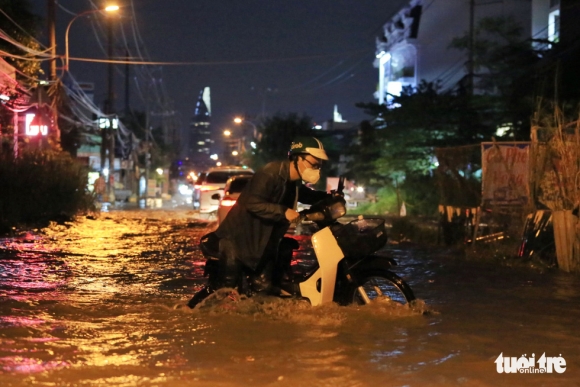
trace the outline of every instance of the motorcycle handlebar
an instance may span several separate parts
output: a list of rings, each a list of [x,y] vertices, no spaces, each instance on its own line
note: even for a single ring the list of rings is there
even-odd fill
[[[298,224],[299,223],[305,220],[314,221],[320,221],[324,220],[324,214],[321,212],[314,212],[310,213],[306,212],[308,210],[304,210],[298,213],[301,214],[297,220]]]
[[[305,220],[317,222],[333,222],[336,218],[335,213],[331,212],[330,208],[335,202],[340,201],[344,203],[344,192],[343,194],[345,177],[341,176],[338,183],[337,190],[332,190],[327,198],[314,205],[309,209],[303,210],[299,212],[299,217],[294,222],[300,223]],[[344,213],[338,216],[339,217],[344,215]]]

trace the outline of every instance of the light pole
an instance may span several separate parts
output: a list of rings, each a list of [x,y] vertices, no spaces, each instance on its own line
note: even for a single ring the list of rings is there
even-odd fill
[[[113,65],[111,62],[113,55],[113,23],[110,17],[107,21],[107,27],[108,61],[109,59],[108,68],[108,92],[105,107],[105,113],[109,118],[110,123],[114,112],[114,100],[113,69]],[[112,123],[108,126],[107,133],[101,138],[107,138],[109,166],[109,178],[107,182],[107,190],[109,201],[113,204],[115,200],[114,189],[114,160],[115,156],[114,152],[115,144],[114,129]]]
[[[74,16],[68,24],[66,29],[65,36],[65,65],[64,67],[67,72],[69,69],[69,33],[71,26],[75,20],[79,18],[90,14],[104,11],[107,12],[114,12],[119,10],[119,6],[115,5],[109,5],[103,9],[99,9],[89,10],[82,12]]]
[[[225,152],[224,153],[224,160],[231,164],[232,155],[231,155],[233,148],[235,141],[236,143],[236,139],[234,139],[232,135],[233,135],[232,131],[226,128],[223,132],[224,140],[226,148]]]
[[[240,117],[235,117],[233,121],[237,124],[241,125],[244,123],[250,124],[253,128],[253,132],[251,138],[252,141],[257,139],[258,141],[259,139],[259,134],[258,129],[255,123],[244,118]],[[245,152],[247,148],[246,147],[246,141],[247,135],[246,137],[245,132],[242,128],[242,133],[243,133],[241,141],[242,141],[242,151]]]
[[[111,182],[114,169],[114,148],[113,125],[110,115],[112,114],[112,64],[109,62],[109,75],[108,86],[109,88],[107,102],[105,108],[105,112],[109,117],[108,128],[102,128],[101,145],[101,171],[105,166],[105,155],[108,143],[109,153],[109,175],[107,181],[107,194],[110,199],[114,200],[114,191]],[[67,26],[65,33],[65,62],[64,67],[65,71],[69,71],[69,35],[70,29],[74,21],[83,16],[104,11],[109,13],[118,11],[120,6],[114,5],[109,5],[102,9],[87,10],[76,15],[71,19]],[[108,59],[112,60],[112,22],[108,21],[107,25],[108,43]]]

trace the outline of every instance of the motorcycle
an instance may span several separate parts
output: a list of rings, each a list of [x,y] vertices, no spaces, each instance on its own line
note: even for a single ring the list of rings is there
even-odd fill
[[[377,251],[386,245],[387,237],[384,219],[360,216],[356,219],[346,223],[341,223],[337,220],[346,215],[346,203],[342,194],[344,179],[340,178],[338,189],[326,199],[300,212],[300,219],[294,236],[284,237],[279,246],[275,266],[279,272],[274,288],[281,291],[277,295],[306,299],[314,306],[335,302],[341,305],[357,304],[362,305],[370,303],[373,299],[382,298],[405,305],[411,305],[415,297],[409,285],[401,278],[390,270],[396,263],[393,259],[377,255]],[[209,284],[213,277],[218,275],[219,265],[218,239],[214,234],[210,233],[201,238],[200,248],[206,259],[204,275],[209,277]],[[253,296],[251,284],[254,273],[248,269],[243,269],[243,274],[236,289],[240,295]],[[193,308],[212,292],[207,285],[197,293],[187,305]]]

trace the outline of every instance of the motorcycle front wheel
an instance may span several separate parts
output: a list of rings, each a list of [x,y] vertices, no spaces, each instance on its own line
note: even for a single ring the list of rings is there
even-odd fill
[[[378,298],[385,297],[391,301],[405,305],[416,299],[413,292],[407,283],[401,278],[394,273],[387,270],[373,270],[368,272],[358,273],[356,282],[349,287],[346,293],[346,304],[354,304],[363,305]]]

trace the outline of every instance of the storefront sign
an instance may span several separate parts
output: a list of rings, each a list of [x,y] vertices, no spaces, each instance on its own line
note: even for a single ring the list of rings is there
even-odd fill
[[[530,142],[486,142],[482,144],[482,207],[487,208],[498,206],[521,206],[527,204],[530,197],[529,180],[529,166],[530,146]]]

